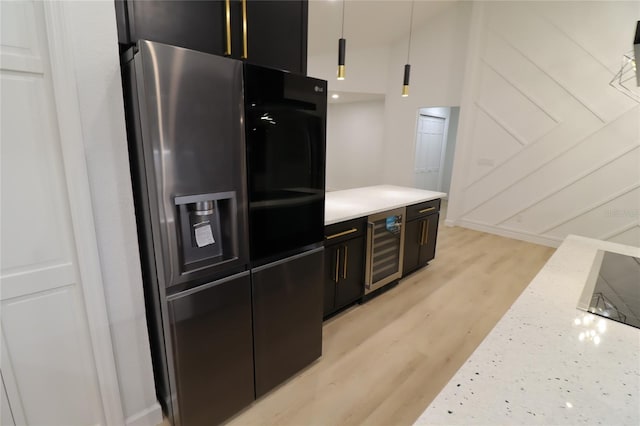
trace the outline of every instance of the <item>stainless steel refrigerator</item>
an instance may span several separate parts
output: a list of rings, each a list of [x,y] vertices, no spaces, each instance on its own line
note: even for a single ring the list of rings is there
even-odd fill
[[[147,313],[158,396],[162,405],[174,424],[183,426],[216,424],[248,405],[255,399],[253,349],[251,284],[249,266],[248,220],[243,89],[243,63],[229,59],[146,41],[142,41],[123,58],[123,77],[132,173],[142,261]]]

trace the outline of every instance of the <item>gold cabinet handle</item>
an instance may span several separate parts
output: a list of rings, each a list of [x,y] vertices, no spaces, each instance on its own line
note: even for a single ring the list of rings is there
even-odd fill
[[[419,241],[419,245],[422,246],[423,244],[425,228],[425,221],[421,221],[421,225]]]
[[[231,21],[230,0],[225,0],[225,10],[226,32],[226,36],[225,55],[230,57],[231,53]]]
[[[424,244],[427,244],[428,240],[429,232],[429,222],[428,218],[425,222],[425,233]]]
[[[336,248],[336,257],[335,266],[334,281],[337,285],[339,278],[339,261],[340,249],[338,248]]]
[[[342,247],[344,247],[344,251],[343,266],[342,278],[345,279],[347,278],[347,274],[348,254],[348,248],[346,245]]]
[[[435,207],[428,207],[430,208],[423,209],[418,212],[420,214],[435,210]]]
[[[248,57],[248,49],[247,32],[248,34],[247,25],[247,0],[242,0],[242,5],[243,27],[243,52],[241,58],[243,59],[247,59]]]
[[[327,240],[351,234],[356,232],[359,230],[356,228],[351,228],[353,229],[348,230],[338,233],[331,235],[326,237]]]

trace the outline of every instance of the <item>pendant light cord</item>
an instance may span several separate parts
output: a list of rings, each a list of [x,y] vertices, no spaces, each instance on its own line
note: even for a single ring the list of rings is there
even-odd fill
[[[410,53],[412,34],[413,12],[414,12],[414,0],[412,0],[411,4],[410,21],[409,35],[408,46],[407,59],[407,63],[409,63],[410,57]]]
[[[341,38],[344,38],[344,30],[345,12],[345,4],[346,0],[343,0],[342,9],[342,23]]]

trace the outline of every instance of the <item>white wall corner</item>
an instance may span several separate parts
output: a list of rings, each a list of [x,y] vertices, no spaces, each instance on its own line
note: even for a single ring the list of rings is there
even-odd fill
[[[50,59],[52,81],[66,177],[81,280],[94,358],[102,400],[102,406],[107,424],[119,424],[124,417],[111,336],[99,252],[91,193],[83,134],[84,123],[82,122],[81,109],[77,95],[78,85],[77,71],[74,66],[74,55],[69,22],[69,2],[43,2],[44,13]]]
[[[139,412],[127,418],[125,422],[126,426],[156,426],[160,425],[163,421],[163,416],[160,404],[156,403],[146,409]]]
[[[464,190],[470,158],[471,146],[471,137],[473,118],[474,92],[479,51],[481,47],[481,37],[484,24],[484,2],[472,2],[471,19],[466,56],[465,71],[462,87],[462,96],[460,104],[460,110],[458,128],[458,135],[456,141],[453,168],[449,193],[448,215],[454,223],[461,216],[464,210]]]
[[[445,223],[446,226],[451,227],[457,226],[457,222],[455,220],[449,219],[445,219],[444,223]]]
[[[135,423],[157,425],[158,414],[155,388],[145,311],[128,154],[114,6],[112,1],[92,1],[88,2],[62,2],[67,12],[66,27],[83,36],[73,38],[69,42],[73,55],[72,62],[76,77],[77,92],[94,218],[112,342],[123,413],[123,420],[107,424],[121,424],[130,420],[151,418],[150,423]]]
[[[542,236],[537,234],[529,233],[524,231],[512,230],[484,223],[466,219],[455,220],[454,225],[474,230],[492,234],[508,238],[520,240],[536,244],[557,248],[562,242],[561,238]]]

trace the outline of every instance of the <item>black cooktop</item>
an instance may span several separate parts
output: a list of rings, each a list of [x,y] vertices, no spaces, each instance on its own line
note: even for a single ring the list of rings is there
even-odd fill
[[[640,258],[605,251],[601,251],[596,258],[590,281],[586,286],[578,307],[597,315],[635,327],[640,329]]]

